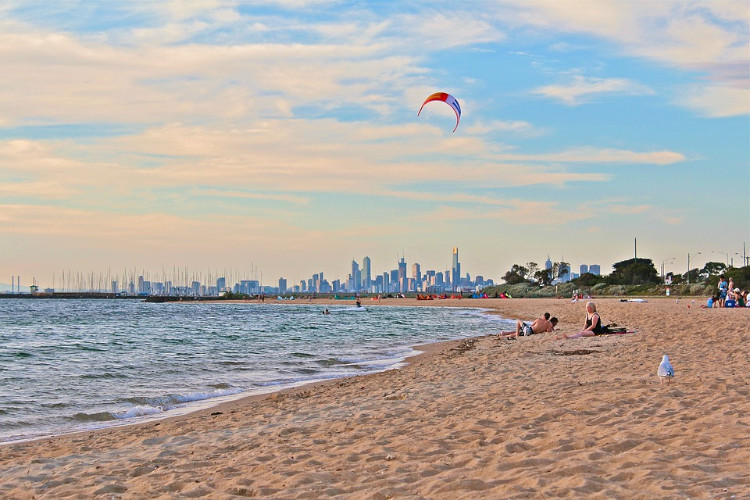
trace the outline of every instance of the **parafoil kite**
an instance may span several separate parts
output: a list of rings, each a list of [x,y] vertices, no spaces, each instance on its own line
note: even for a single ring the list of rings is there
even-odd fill
[[[419,116],[421,112],[424,107],[428,102],[437,101],[442,101],[451,106],[455,112],[456,116],[456,124],[453,130],[454,133],[457,128],[460,120],[461,113],[461,109],[459,104],[457,100],[451,95],[447,93],[443,92],[436,92],[429,96],[424,102],[420,108],[418,115]]]

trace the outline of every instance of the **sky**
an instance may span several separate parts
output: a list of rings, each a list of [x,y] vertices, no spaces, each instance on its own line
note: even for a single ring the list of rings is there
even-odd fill
[[[358,1],[312,0],[74,1],[57,2],[8,0],[0,8],[0,283],[21,275],[21,283],[53,286],[62,272],[160,272],[177,268],[219,275],[230,269],[273,284],[282,276],[293,283],[322,271],[329,280],[347,278],[353,260],[371,257],[373,275],[396,269],[400,257],[425,269],[449,270],[453,247],[459,247],[462,272],[498,280],[514,263],[568,261],[576,272],[581,264],[599,264],[606,275],[613,264],[637,255],[678,274],[709,261],[742,263],[743,252],[750,254],[750,4],[745,1]],[[455,115],[446,103],[431,102],[416,116],[426,96],[439,91],[451,93],[462,105],[461,123],[454,133]]]

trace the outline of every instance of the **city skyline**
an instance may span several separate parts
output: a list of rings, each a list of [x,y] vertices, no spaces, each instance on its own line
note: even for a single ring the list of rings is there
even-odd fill
[[[32,284],[42,291],[90,291],[113,292],[116,285],[121,290],[142,292],[142,282],[147,281],[184,289],[195,289],[197,283],[206,287],[212,286],[206,283],[215,282],[217,291],[235,288],[241,283],[255,283],[245,293],[257,293],[260,288],[275,288],[277,283],[286,282],[290,291],[298,287],[298,292],[317,291],[323,293],[339,291],[370,291],[379,292],[429,291],[425,288],[406,286],[404,279],[421,283],[429,279],[433,285],[441,286],[445,283],[449,286],[438,291],[457,290],[452,284],[461,282],[466,290],[472,285],[486,286],[503,283],[502,276],[510,269],[502,270],[496,275],[479,271],[473,275],[468,272],[462,274],[458,247],[453,247],[450,267],[443,269],[432,266],[424,266],[418,261],[411,262],[411,274],[407,268],[409,263],[403,254],[395,262],[395,268],[387,269],[374,274],[372,270],[372,259],[368,256],[362,257],[362,267],[355,258],[350,261],[350,274],[342,276],[333,274],[335,278],[327,279],[331,274],[321,271],[301,277],[285,275],[263,279],[263,271],[251,265],[251,270],[227,269],[195,270],[173,266],[171,271],[164,269],[154,271],[132,267],[125,269],[121,273],[110,268],[106,271],[63,270],[46,281],[35,276],[22,282],[20,275],[12,275],[10,284],[0,281],[0,291],[11,291],[27,293]],[[733,254],[713,251],[705,254],[720,258],[700,259],[704,252],[688,254],[689,269],[701,269],[707,262],[717,262],[732,266],[750,265],[747,249],[743,249],[743,253],[737,252]],[[587,263],[573,263],[560,259],[567,266],[558,274],[562,282],[573,279],[587,272],[597,275],[607,275],[611,270],[591,261]],[[687,268],[680,270],[675,258],[664,260],[660,262],[641,254],[639,258],[650,259],[661,276],[670,274],[681,275],[687,273]],[[538,268],[552,269],[553,263],[549,253],[545,261],[536,262]],[[379,282],[383,288],[374,291],[370,285]],[[318,286],[324,282],[332,289],[322,289]],[[513,263],[524,266],[535,261]],[[631,258],[637,257],[635,246]]]
[[[110,1],[28,2],[12,0],[0,4],[0,61],[5,73],[0,109],[0,282],[14,276],[45,281],[63,270],[258,268],[266,279],[301,279],[321,269],[337,278],[349,274],[352,256],[370,256],[373,269],[402,255],[412,256],[427,269],[451,269],[450,247],[461,248],[463,272],[497,278],[514,265],[548,256],[576,264],[596,262],[604,270],[632,256],[632,238],[638,238],[640,254],[673,272],[685,272],[687,261],[731,261],[750,241],[750,21],[746,2],[708,1],[621,2],[610,0],[458,2],[240,1],[114,2]],[[426,96],[442,90],[460,101],[461,120],[457,130],[453,108],[433,101],[416,116]]]

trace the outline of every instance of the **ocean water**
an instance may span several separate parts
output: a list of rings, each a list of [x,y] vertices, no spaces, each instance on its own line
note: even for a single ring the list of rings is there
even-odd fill
[[[411,345],[482,335],[514,327],[514,323],[472,308],[368,306],[365,312],[356,311],[351,303],[329,306],[330,315],[321,314],[325,306],[297,303],[289,304],[149,303],[136,300],[0,299],[0,443],[122,424],[178,414],[246,395],[262,393],[313,381],[362,374],[397,367],[406,357],[415,353]]]

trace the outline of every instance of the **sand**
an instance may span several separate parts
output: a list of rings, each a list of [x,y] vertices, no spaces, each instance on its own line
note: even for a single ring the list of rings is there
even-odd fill
[[[705,310],[687,300],[650,299],[648,303],[623,303],[613,298],[595,301],[604,320],[635,329],[638,333],[554,341],[554,333],[510,340],[489,336],[434,345],[401,369],[307,386],[270,395],[235,401],[209,410],[155,422],[0,446],[0,497],[5,498],[298,498],[430,498],[445,499],[565,497],[570,498],[747,498],[750,494],[750,343],[750,310]],[[419,305],[484,306],[505,317],[531,319],[547,311],[560,318],[559,332],[576,333],[585,318],[584,302],[572,303],[566,299],[490,299],[424,302]],[[677,375],[670,384],[661,384],[655,372],[664,353],[669,354]],[[383,304],[413,304],[417,301],[390,299]]]

